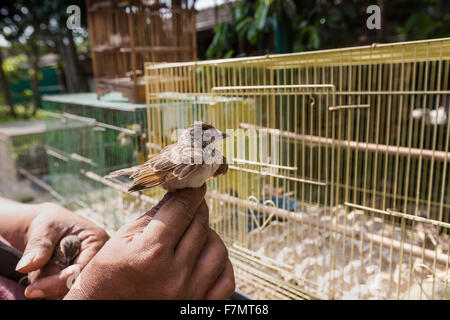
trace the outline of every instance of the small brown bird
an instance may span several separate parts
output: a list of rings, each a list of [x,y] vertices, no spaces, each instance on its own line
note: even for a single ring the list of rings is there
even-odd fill
[[[35,279],[43,274],[45,274],[52,270],[55,267],[63,269],[73,264],[74,260],[78,255],[80,251],[81,247],[81,241],[78,236],[74,235],[69,235],[62,238],[58,243],[55,248],[51,259],[46,266],[50,268],[45,271],[40,270],[26,275],[19,280],[19,284],[23,285],[25,287],[29,285],[33,279]]]
[[[218,130],[209,124],[201,122],[196,122],[182,133],[175,144],[169,145],[162,149],[160,153],[141,165],[112,172],[106,178],[113,178],[123,176],[129,176],[133,179],[133,183],[129,189],[130,192],[142,190],[161,185],[165,190],[172,191],[176,189],[193,188],[201,187],[210,177],[214,177],[226,173],[228,169],[228,165],[225,157],[214,147],[214,143],[221,139],[227,138],[226,134]]]
[[[54,261],[59,267],[66,268],[72,264],[79,253],[81,248],[81,241],[79,237],[75,235],[69,235],[62,238],[56,247],[53,255]]]

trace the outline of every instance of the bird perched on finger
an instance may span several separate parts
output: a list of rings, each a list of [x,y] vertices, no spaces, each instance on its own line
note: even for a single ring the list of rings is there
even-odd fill
[[[105,177],[110,178],[114,178],[122,176],[129,176],[134,180],[131,186],[128,190],[129,192],[147,189],[160,185],[166,190],[171,191],[178,189],[201,187],[208,179],[226,173],[228,169],[228,165],[225,157],[215,148],[215,144],[220,140],[226,138],[226,134],[218,130],[209,124],[201,122],[196,122],[179,136],[177,143],[169,145],[162,149],[160,153],[150,159],[141,165],[112,172]]]
[[[80,252],[81,246],[81,242],[80,238],[76,235],[68,235],[61,239],[55,248],[53,255],[54,260],[55,264],[62,268],[65,268],[73,264],[74,261]]]

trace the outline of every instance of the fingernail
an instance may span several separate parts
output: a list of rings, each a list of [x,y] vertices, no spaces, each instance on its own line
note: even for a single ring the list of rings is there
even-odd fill
[[[44,293],[43,291],[38,289],[35,289],[27,293],[27,290],[25,290],[25,296],[28,298],[33,299],[40,298],[44,297]]]
[[[37,252],[32,251],[23,256],[18,263],[16,267],[16,271],[20,270],[32,263],[36,258],[37,256]]]

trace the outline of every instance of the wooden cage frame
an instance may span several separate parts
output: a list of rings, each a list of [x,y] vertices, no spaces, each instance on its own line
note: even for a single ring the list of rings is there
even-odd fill
[[[109,92],[118,91],[132,103],[143,103],[145,99],[145,82],[143,78],[144,62],[169,62],[197,60],[197,46],[195,16],[195,10],[190,5],[189,0],[180,0],[164,1],[160,0],[148,1],[91,0],[87,0],[87,8],[90,42],[91,46],[94,77],[97,93],[99,97]]]

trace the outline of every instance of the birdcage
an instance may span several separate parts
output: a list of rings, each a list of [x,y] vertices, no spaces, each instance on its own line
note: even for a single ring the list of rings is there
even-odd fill
[[[193,5],[190,0],[179,0],[167,1],[161,0],[153,1],[87,0],[89,33],[92,50],[93,69],[97,92],[99,96],[112,91],[120,92],[132,102],[142,104],[145,100],[145,82],[143,78],[144,61],[160,62],[183,61],[195,60],[197,55],[195,16]]]
[[[145,196],[137,197],[125,195],[122,189],[118,190],[106,182],[103,178],[106,174],[119,168],[128,167],[143,163],[147,158],[147,109],[145,105],[130,104],[118,94],[110,94],[99,102],[94,93],[47,96],[43,97],[43,107],[48,118],[45,137],[45,148],[48,158],[50,177],[49,183],[56,199],[66,206],[101,223],[110,230],[114,230],[130,219],[146,210],[149,204],[141,199]]]
[[[449,266],[450,179],[448,174],[450,129],[448,111],[450,100],[450,39],[432,40],[280,55],[146,66],[148,105],[160,105],[148,109],[149,141],[160,149],[177,138],[173,132],[198,120],[206,121],[233,136],[224,141],[221,147],[229,162],[229,174],[209,181],[207,197],[211,212],[210,223],[227,244],[235,270],[238,288],[257,298],[384,299],[450,299]],[[150,148],[150,155],[158,152]]]
[[[26,202],[47,200],[39,188],[41,180],[45,180],[48,174],[47,159],[44,148],[45,120],[29,120],[11,123],[5,123],[0,125],[0,181],[8,181],[0,185],[0,196],[11,198]],[[32,177],[31,182],[26,178]]]

